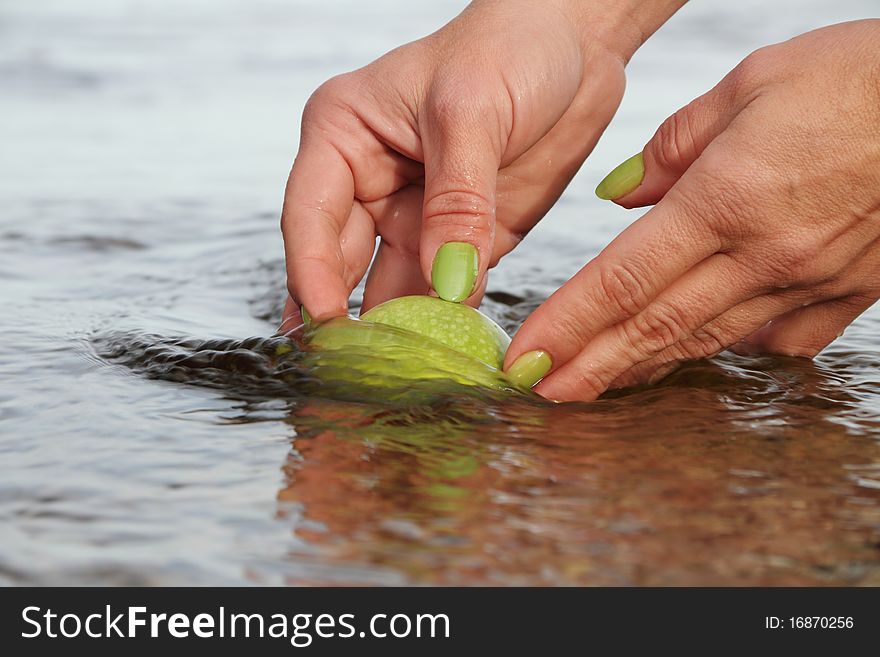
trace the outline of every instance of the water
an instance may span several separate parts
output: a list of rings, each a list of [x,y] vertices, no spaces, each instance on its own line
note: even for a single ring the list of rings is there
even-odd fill
[[[408,395],[321,384],[297,352],[279,355],[274,334],[283,295],[283,263],[277,224],[281,192],[296,144],[297,118],[310,89],[335,72],[356,67],[398,43],[427,33],[457,11],[460,3],[211,1],[0,2],[0,449],[0,583],[13,584],[880,584],[880,312],[872,309],[817,361],[726,356],[688,366],[659,385],[611,395],[593,404],[554,405],[531,398],[442,386]],[[758,2],[693,2],[638,55],[630,67],[628,94],[614,124],[565,196],[530,238],[493,273],[484,310],[509,331],[636,215],[594,200],[591,189],[602,174],[641,145],[665,116],[709,87],[753,48],[829,22],[870,15],[869,0]]]

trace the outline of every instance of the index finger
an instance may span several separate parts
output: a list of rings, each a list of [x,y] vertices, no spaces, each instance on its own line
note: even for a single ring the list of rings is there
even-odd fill
[[[510,345],[505,361],[506,371],[520,355],[536,350],[548,352],[555,370],[575,356],[600,332],[641,312],[664,290],[695,266],[721,249],[721,241],[717,234],[682,210],[679,204],[668,202],[656,206],[628,228],[527,318]]]
[[[354,197],[354,179],[349,166],[337,149],[319,136],[304,135],[287,183],[281,221],[284,244],[289,291],[293,299],[305,307],[313,318],[320,320],[347,314],[347,301],[350,291],[345,284],[345,265],[340,236],[353,207]]]

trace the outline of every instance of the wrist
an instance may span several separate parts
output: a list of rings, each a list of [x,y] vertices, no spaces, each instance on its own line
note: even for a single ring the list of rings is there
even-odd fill
[[[688,0],[551,0],[574,24],[584,39],[585,47],[593,46],[597,41],[607,50],[627,62],[644,42],[666,22]]]

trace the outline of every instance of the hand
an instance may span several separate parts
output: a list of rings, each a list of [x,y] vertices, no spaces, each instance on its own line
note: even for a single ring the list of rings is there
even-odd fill
[[[477,305],[486,286],[486,271],[515,246],[554,203],[595,144],[617,108],[624,89],[624,64],[638,45],[666,19],[684,0],[655,0],[640,9],[638,0],[618,0],[613,4],[576,0],[479,0],[437,33],[394,50],[362,69],[329,80],[314,93],[304,110],[300,148],[288,182],[282,219],[290,296],[285,318],[296,322],[301,303],[317,321],[346,313],[348,296],[364,275],[371,260],[377,234],[382,239],[366,284],[363,310],[395,296],[428,293],[434,256],[443,244],[453,243],[438,260],[440,296]]]
[[[658,203],[545,302],[523,325],[508,351],[507,367],[526,354],[513,371],[528,371],[532,379],[554,367],[535,390],[556,400],[591,400],[610,387],[657,378],[681,361],[713,355],[729,347],[811,357],[837,337],[850,322],[880,297],[880,48],[880,19],[831,26],[753,53],[716,87],[667,119],[639,156],[631,159],[601,183],[597,193],[627,208]]]

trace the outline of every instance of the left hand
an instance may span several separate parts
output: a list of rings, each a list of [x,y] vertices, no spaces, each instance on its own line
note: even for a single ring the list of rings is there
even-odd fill
[[[506,370],[525,353],[541,349],[552,358],[552,369],[535,391],[555,400],[590,400],[612,387],[657,379],[683,360],[712,356],[733,345],[752,350],[813,357],[880,296],[880,47],[880,20],[865,20],[824,28],[753,53],[713,89],[669,118],[645,147],[642,166],[639,157],[599,187],[618,204],[629,208],[658,203],[551,297],[524,323],[507,353]]]

